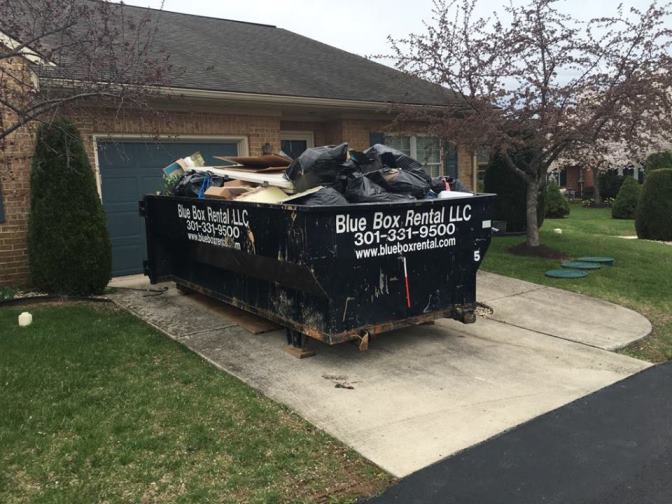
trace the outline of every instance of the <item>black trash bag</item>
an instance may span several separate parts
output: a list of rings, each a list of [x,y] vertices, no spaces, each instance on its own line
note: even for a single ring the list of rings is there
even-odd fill
[[[350,153],[350,160],[346,163],[351,163],[353,167],[365,174],[370,172],[379,170],[384,168],[383,162],[376,151],[371,151],[367,153],[351,150]]]
[[[389,192],[412,195],[417,199],[423,199],[430,189],[430,183],[422,176],[415,171],[404,170],[397,168],[384,168],[384,169],[368,173],[366,176]]]
[[[377,202],[386,202],[409,201],[415,199],[408,195],[402,194],[390,193],[364,175],[360,174],[354,174],[348,181],[345,192],[345,196],[348,201],[352,203]]]
[[[374,153],[378,156],[384,165],[391,168],[400,168],[405,170],[422,169],[422,164],[416,160],[408,156],[402,152],[382,144],[374,144],[374,145],[365,150],[364,154],[370,155]]]
[[[340,175],[345,168],[343,164],[347,161],[348,144],[344,143],[337,146],[325,146],[310,148],[305,151],[289,165],[285,173],[285,177],[292,181],[299,192],[321,185],[326,186],[330,186],[336,184]]]
[[[221,187],[229,178],[216,175],[211,172],[200,172],[193,170],[189,170],[183,174],[178,182],[173,189],[173,194],[176,196],[201,197],[207,188],[211,186]]]
[[[333,206],[348,205],[349,203],[347,199],[342,194],[332,187],[324,187],[316,192],[301,198],[295,199],[287,203],[311,206]]]
[[[439,176],[441,177],[435,177],[431,179],[431,189],[438,194],[442,191],[446,190],[446,181],[449,186],[451,191],[467,192],[471,192],[459,179],[455,179],[451,177]]]

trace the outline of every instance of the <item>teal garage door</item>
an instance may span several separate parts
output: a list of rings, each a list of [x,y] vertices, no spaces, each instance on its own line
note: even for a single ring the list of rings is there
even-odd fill
[[[100,172],[102,188],[102,200],[112,245],[112,275],[117,276],[141,273],[146,251],[145,241],[144,220],[138,216],[138,203],[143,194],[159,192],[162,187],[162,168],[174,161],[198,151],[204,156],[207,165],[221,164],[212,156],[219,155],[238,155],[237,143],[171,142],[146,142],[119,140],[117,141],[98,141],[98,164]]]

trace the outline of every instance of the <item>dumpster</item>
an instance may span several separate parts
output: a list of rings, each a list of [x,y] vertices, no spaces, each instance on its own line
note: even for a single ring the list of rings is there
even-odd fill
[[[172,280],[183,290],[194,290],[271,320],[287,328],[288,343],[303,348],[307,336],[331,345],[355,339],[364,350],[370,337],[396,328],[429,322],[437,318],[450,317],[466,323],[473,322],[476,303],[476,274],[490,243],[494,195],[478,194],[471,197],[335,206],[280,205],[169,196],[146,195],[140,203],[140,212],[145,220],[147,239],[147,258],[145,272],[153,283]]]

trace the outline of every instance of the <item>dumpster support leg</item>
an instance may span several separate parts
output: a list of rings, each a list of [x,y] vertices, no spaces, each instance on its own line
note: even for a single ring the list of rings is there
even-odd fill
[[[285,350],[291,355],[300,359],[310,357],[315,355],[316,351],[307,347],[307,339],[306,335],[298,331],[292,329],[286,328],[286,332],[288,345]]]

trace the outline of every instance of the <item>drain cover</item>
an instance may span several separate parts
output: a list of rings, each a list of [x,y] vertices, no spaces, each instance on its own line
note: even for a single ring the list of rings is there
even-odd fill
[[[585,257],[579,257],[576,261],[597,263],[609,266],[613,266],[615,261],[614,257],[602,256],[587,256]]]
[[[565,261],[560,265],[564,268],[570,268],[583,270],[587,270],[600,269],[602,264],[594,262],[576,261]]]
[[[588,273],[584,271],[571,269],[552,269],[554,270],[549,270],[545,272],[546,276],[554,278],[581,278],[587,276]]]

